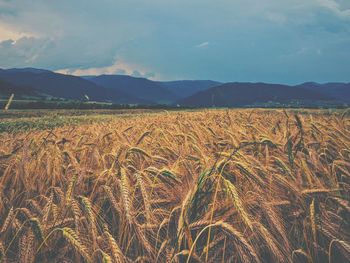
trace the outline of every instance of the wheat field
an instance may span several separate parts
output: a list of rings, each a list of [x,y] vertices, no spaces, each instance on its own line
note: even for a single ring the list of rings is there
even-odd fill
[[[190,112],[163,112],[152,114],[138,114],[125,118],[114,118],[109,121],[90,124],[68,125],[51,129],[0,133],[0,262],[245,262],[350,262],[350,120],[345,111],[327,114],[320,111],[248,110],[206,110]]]

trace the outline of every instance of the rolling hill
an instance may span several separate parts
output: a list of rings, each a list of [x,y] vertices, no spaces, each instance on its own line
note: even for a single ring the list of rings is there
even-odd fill
[[[297,101],[306,103],[310,103],[318,101],[322,101],[326,102],[331,101],[337,101],[333,97],[314,91],[300,87],[298,88],[285,85],[260,83],[227,83],[225,84],[202,91],[184,99],[179,100],[178,102],[181,106],[196,107],[208,107],[212,106],[221,107],[238,107],[255,105],[256,104],[273,102],[278,103],[289,103],[293,101]]]
[[[342,101],[346,103],[350,103],[350,83],[329,83],[321,84],[313,82],[309,82],[298,85],[295,87],[306,89],[311,91],[318,92],[327,96],[330,96],[340,101]]]
[[[165,81],[161,82],[161,81],[158,82],[160,86],[164,87],[172,92],[179,98],[184,98],[192,95],[200,91],[203,91],[213,87],[221,85],[222,83],[214,81],[208,80],[181,80],[177,81]]]
[[[179,98],[171,91],[163,87],[159,83],[143,78],[138,78],[125,75],[100,75],[102,76],[90,77],[85,77],[90,81],[96,84],[111,90],[128,94],[131,96],[140,100],[147,101],[150,103],[159,104],[171,104]]]
[[[32,97],[39,98],[43,97],[41,94],[32,88],[29,87],[17,86],[4,80],[0,79],[0,98],[7,98],[12,94],[16,94],[16,98],[25,98]]]
[[[48,70],[29,68],[0,70],[0,97],[6,98],[13,92],[16,98],[35,98],[40,99],[52,97],[70,100],[86,100],[86,94],[92,101],[111,102],[115,104],[139,104],[148,105],[163,104],[174,105],[179,104],[186,107],[226,107],[265,106],[273,105],[286,106],[336,106],[350,104],[350,83],[331,83],[321,84],[310,82],[294,86],[263,83],[241,83],[237,82],[224,84],[209,80],[156,81],[124,75],[105,75],[80,77],[56,73]]]
[[[0,70],[0,79],[15,86],[26,87],[37,92],[46,94],[50,96],[68,99],[79,100],[84,99],[86,94],[91,100],[102,101],[111,101],[117,103],[133,103],[135,99],[131,96],[120,91],[113,91],[97,85],[94,83],[79,77],[55,73],[50,71],[42,70],[11,69],[9,70]]]

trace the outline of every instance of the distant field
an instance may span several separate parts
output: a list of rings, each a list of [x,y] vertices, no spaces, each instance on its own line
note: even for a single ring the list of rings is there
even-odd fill
[[[100,122],[107,122],[117,117],[127,118],[130,117],[134,117],[140,114],[151,114],[165,112],[195,112],[202,111],[199,109],[185,110],[167,109],[169,110],[159,109],[48,109],[30,109],[26,110],[12,110],[6,111],[0,110],[0,132],[15,132],[34,129],[51,129],[65,125],[73,125],[86,124]],[[295,112],[299,114],[328,115],[342,115],[340,114],[350,115],[350,110],[338,109],[311,110],[309,109],[290,109],[289,112]],[[275,111],[275,109],[259,109],[265,112]],[[217,110],[224,111],[227,109],[209,109],[206,111],[213,111]],[[238,109],[241,111],[254,111],[254,109]]]
[[[20,110],[0,111],[0,132],[15,132],[34,129],[51,129],[65,125],[75,125],[110,121],[117,117],[125,118],[139,115],[140,114],[149,114],[158,112],[162,110],[137,109],[133,110],[128,109],[124,110],[119,110]]]
[[[347,110],[329,110],[215,109],[209,110],[177,111],[151,110],[88,110],[16,111],[0,112],[0,261],[7,262],[267,262],[350,262],[350,118]]]

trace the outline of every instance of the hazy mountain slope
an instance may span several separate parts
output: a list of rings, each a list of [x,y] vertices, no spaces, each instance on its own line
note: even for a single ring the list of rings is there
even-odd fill
[[[0,98],[8,98],[11,94],[15,94],[16,96],[16,98],[29,97],[40,97],[40,95],[38,92],[31,88],[25,87],[17,86],[1,79],[0,80]]]
[[[166,88],[175,94],[180,98],[184,98],[192,95],[200,91],[206,90],[213,87],[221,85],[222,83],[214,81],[208,80],[181,80],[177,81],[169,81],[161,82],[163,81],[158,82],[161,86]]]
[[[88,80],[111,90],[114,90],[129,94],[134,97],[155,103],[171,103],[177,100],[179,98],[173,92],[168,90],[160,85],[156,82],[143,78],[137,78],[129,76],[123,75],[100,75],[92,78],[88,76]]]
[[[134,103],[134,101],[145,102],[141,100],[136,99],[129,95],[117,90],[110,90],[103,87],[99,86],[94,83],[79,77],[55,73],[50,71],[40,70],[36,71],[23,69],[13,69],[9,70],[0,70],[0,78],[15,85],[29,87],[38,91],[55,97],[59,97],[69,99],[73,99],[77,100],[82,99],[87,95],[91,100],[106,101],[111,101],[121,103]]]
[[[346,103],[350,103],[350,83],[329,83],[321,84],[313,82],[309,82],[298,85],[295,87],[302,88],[312,91],[316,91],[325,95],[330,96],[338,100],[342,101]]]
[[[30,68],[0,70],[0,96],[8,97],[11,93],[15,93],[16,98],[27,97],[41,97],[50,96],[76,100],[85,99],[86,94],[91,100],[102,101],[110,101],[115,103],[136,104],[177,104],[190,107],[205,107],[216,106],[221,107],[261,105],[265,103],[287,103],[304,102],[299,105],[339,105],[343,103],[350,103],[350,83],[328,83],[324,84],[312,83],[305,83],[293,87],[285,85],[260,83],[231,83],[221,84],[217,82],[208,80],[186,80],[162,82],[122,75],[108,75],[79,77],[55,73],[47,70]]]
[[[178,101],[179,104],[184,106],[203,107],[213,106],[222,107],[241,106],[252,105],[256,103],[265,103],[270,101],[284,103],[294,100],[315,101],[325,101],[334,100],[332,97],[313,91],[301,88],[297,88],[284,85],[259,83],[228,83],[219,86],[208,89],[208,90],[199,92],[187,98]]]
[[[24,72],[37,73],[35,74],[42,73],[48,73],[52,72],[52,71],[44,69],[34,68],[27,67],[25,68],[14,68],[8,69],[5,71],[14,73]]]

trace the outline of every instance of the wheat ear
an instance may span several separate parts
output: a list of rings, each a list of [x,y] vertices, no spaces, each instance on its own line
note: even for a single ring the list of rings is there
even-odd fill
[[[62,229],[62,233],[65,238],[79,253],[87,262],[92,262],[92,261],[88,253],[88,249],[84,246],[77,235],[73,229],[66,227]]]

